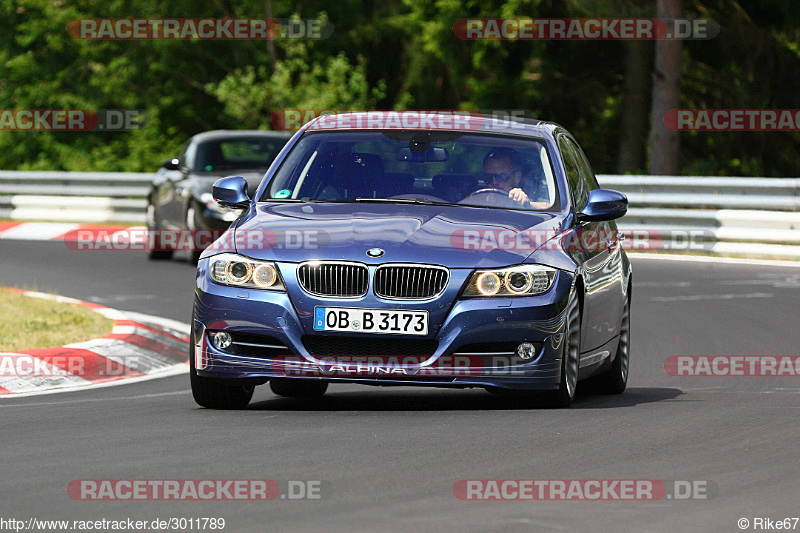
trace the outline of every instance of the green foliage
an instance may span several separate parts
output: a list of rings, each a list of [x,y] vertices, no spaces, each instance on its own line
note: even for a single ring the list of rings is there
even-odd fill
[[[189,135],[215,128],[270,128],[271,113],[283,109],[515,109],[564,124],[575,133],[599,173],[615,171],[624,103],[625,43],[610,41],[465,41],[454,37],[453,22],[466,17],[615,17],[654,16],[654,2],[634,0],[308,0],[300,4],[283,0],[224,2],[133,0],[0,0],[0,109],[139,109],[147,115],[143,129],[129,132],[46,132],[0,131],[0,169],[153,171],[162,159],[174,155]],[[716,39],[684,42],[682,108],[797,108],[796,95],[800,93],[800,3],[777,0],[684,0],[685,17],[713,18],[723,29]],[[65,30],[68,22],[77,18],[176,17],[265,17],[269,6],[273,17],[327,18],[334,27],[333,35],[321,41],[253,41],[97,41],[72,39]],[[700,133],[681,133],[681,163],[683,174],[795,176],[800,147],[799,133]]]
[[[356,64],[351,64],[344,53],[323,59],[321,63],[312,63],[304,46],[298,45],[288,58],[276,62],[274,73],[270,74],[266,66],[249,66],[235,71],[216,84],[208,84],[205,89],[223,103],[225,112],[239,127],[249,129],[269,129],[271,113],[286,109],[335,110],[362,110],[375,109],[377,102],[385,95],[385,83],[379,82],[376,87],[369,87],[366,76],[366,59],[359,55]]]

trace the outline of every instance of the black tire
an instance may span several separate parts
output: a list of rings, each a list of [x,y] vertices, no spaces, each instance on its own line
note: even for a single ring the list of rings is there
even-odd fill
[[[577,289],[573,289],[569,296],[566,313],[567,313],[564,330],[564,344],[561,368],[561,376],[558,390],[551,392],[547,398],[549,406],[562,408],[569,407],[574,399],[576,393],[580,355],[581,333],[581,310],[580,301],[577,294]]]
[[[173,250],[167,250],[153,249],[149,246],[147,246],[146,255],[149,260],[170,260],[173,256]],[[152,204],[148,202],[146,218],[147,219],[146,225],[148,234],[152,231],[158,231],[158,225],[155,212],[155,208]],[[161,239],[156,239],[157,243]],[[149,238],[147,242],[151,242]]]
[[[598,385],[601,392],[607,394],[620,394],[625,391],[627,384],[629,372],[630,328],[630,290],[624,305],[620,328],[619,339],[616,355],[611,367],[608,372],[600,376]]]
[[[197,375],[194,363],[194,355],[190,353],[190,382],[193,396],[196,403],[203,407],[211,409],[235,410],[244,409],[249,403],[254,393],[254,385],[233,385],[222,383],[217,380]]]
[[[269,382],[272,392],[278,396],[289,397],[293,397],[314,398],[323,396],[328,388],[328,383],[323,381],[305,380],[281,378],[271,378]]]
[[[155,250],[147,249],[147,259],[155,261],[168,260],[173,257],[173,251],[169,250]]]
[[[197,240],[195,231],[200,227],[197,222],[197,205],[191,203],[187,209],[186,216],[186,229],[192,233],[192,248],[187,253],[187,261],[191,264],[195,265],[198,263],[203,250],[199,250],[195,249]]]

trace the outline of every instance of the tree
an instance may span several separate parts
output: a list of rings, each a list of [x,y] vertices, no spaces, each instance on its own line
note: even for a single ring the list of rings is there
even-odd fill
[[[680,173],[679,148],[679,132],[668,129],[664,122],[664,117],[669,110],[678,108],[680,103],[680,87],[682,43],[681,39],[661,39],[656,42],[656,51],[653,75],[653,83],[651,113],[651,123],[649,137],[649,172],[654,175],[676,175]],[[657,17],[661,19],[678,19],[682,13],[682,0],[657,0]]]

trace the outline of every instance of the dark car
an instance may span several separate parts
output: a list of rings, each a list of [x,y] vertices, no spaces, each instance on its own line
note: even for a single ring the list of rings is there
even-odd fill
[[[241,211],[220,206],[212,197],[213,183],[221,177],[236,174],[245,178],[251,191],[256,189],[272,161],[291,137],[291,133],[253,130],[237,131],[217,130],[197,134],[186,142],[179,156],[165,160],[153,179],[148,197],[146,224],[149,232],[164,230],[170,231],[189,230],[188,234],[197,230],[213,230],[221,234],[239,215]],[[181,240],[177,234],[174,239],[158,238],[158,245],[148,247],[149,259],[170,259],[175,251],[169,244],[175,242],[177,248]],[[192,246],[188,247],[189,259],[196,262],[201,252],[213,239],[192,239]]]
[[[408,125],[402,130],[352,113],[319,119],[302,128],[278,158],[260,187],[249,195],[246,180],[235,175],[216,182],[213,196],[223,205],[245,209],[239,220],[200,257],[195,290],[191,383],[196,402],[210,408],[242,408],[250,401],[254,386],[268,382],[276,394],[286,396],[321,396],[331,383],[485,388],[497,394],[548,392],[555,405],[566,406],[572,401],[579,380],[594,377],[606,392],[622,393],[628,381],[631,268],[613,221],[627,213],[627,198],[618,192],[600,188],[581,148],[564,128],[549,122],[507,122],[475,116],[460,129],[414,129],[414,114],[408,111],[390,123]],[[444,115],[432,117],[446,124]]]

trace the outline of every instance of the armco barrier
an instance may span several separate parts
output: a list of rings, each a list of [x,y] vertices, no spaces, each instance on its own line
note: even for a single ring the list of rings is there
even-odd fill
[[[627,215],[618,224],[624,230],[648,229],[663,232],[673,231],[681,235],[697,230],[709,242],[703,251],[718,255],[760,258],[800,259],[800,178],[755,178],[599,175],[598,180],[603,187],[619,190],[628,196],[630,207]]]
[[[9,171],[0,171],[0,218],[19,220],[45,220],[49,221],[143,223],[148,187],[153,175],[148,173],[100,172]]]
[[[598,175],[598,180],[603,187],[619,190],[628,196],[630,204],[629,214],[618,223],[623,230],[644,229],[662,231],[676,230],[681,231],[702,230],[703,235],[711,241],[708,251],[714,254],[800,259],[800,178],[756,178]],[[145,199],[152,173],[86,172],[0,171],[0,217],[18,220],[36,220],[111,223],[144,223]]]

